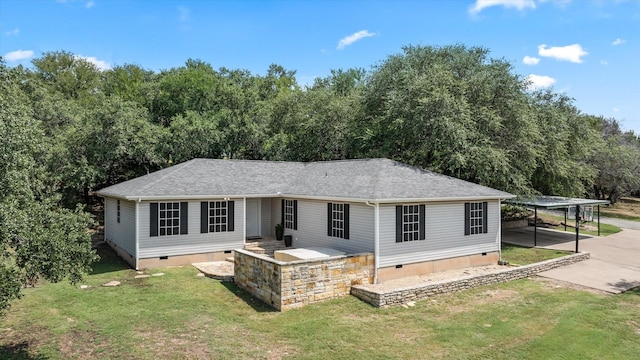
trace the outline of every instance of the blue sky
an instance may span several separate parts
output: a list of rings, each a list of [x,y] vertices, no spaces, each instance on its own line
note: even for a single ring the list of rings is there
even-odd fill
[[[328,75],[331,69],[358,67],[368,70],[391,54],[400,53],[402,45],[429,45],[440,46],[460,43],[469,46],[482,46],[491,50],[491,57],[505,59],[512,63],[517,74],[529,76],[536,86],[548,86],[575,99],[575,105],[585,113],[617,118],[624,128],[640,133],[640,0],[503,0],[407,1],[179,1],[78,0],[22,1],[0,0],[0,52],[9,66],[29,65],[31,60],[48,51],[64,50],[86,58],[103,68],[132,63],[155,71],[183,65],[188,58],[204,60],[215,68],[247,69],[255,74],[265,74],[270,64],[275,63],[296,71],[298,83],[309,84],[314,78]]]

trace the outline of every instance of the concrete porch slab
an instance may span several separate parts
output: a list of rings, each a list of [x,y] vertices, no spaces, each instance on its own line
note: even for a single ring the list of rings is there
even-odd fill
[[[288,261],[307,260],[319,258],[323,258],[335,256],[345,255],[345,252],[330,248],[320,247],[310,247],[308,248],[297,248],[293,249],[279,250],[274,252],[274,256],[275,260],[282,261]]]

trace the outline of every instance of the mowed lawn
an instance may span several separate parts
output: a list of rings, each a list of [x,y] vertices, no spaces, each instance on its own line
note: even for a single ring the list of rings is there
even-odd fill
[[[159,269],[166,275],[134,280],[136,273],[115,260],[110,251],[102,251],[104,259],[84,283],[92,287],[83,291],[66,283],[41,285],[24,291],[25,296],[14,303],[5,317],[0,319],[0,358],[45,359],[281,359],[425,359],[429,358],[478,359],[636,359],[640,353],[640,289],[616,296],[569,289],[559,284],[537,279],[526,279],[418,301],[414,307],[374,308],[351,296],[282,313],[275,312],[232,284],[196,276],[197,270],[189,266]],[[113,289],[99,286],[109,280],[120,280],[122,285]]]

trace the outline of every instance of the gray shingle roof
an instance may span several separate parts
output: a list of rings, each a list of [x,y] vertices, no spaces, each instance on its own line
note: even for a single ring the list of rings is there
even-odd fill
[[[307,163],[295,162],[278,162],[254,160],[234,160],[194,159],[177,165],[99,190],[98,195],[132,199],[193,198],[203,197],[268,196],[291,196],[380,201],[472,199],[478,198],[513,198],[511,194],[469,182],[413,167],[405,164],[387,159],[370,159],[312,162]]]

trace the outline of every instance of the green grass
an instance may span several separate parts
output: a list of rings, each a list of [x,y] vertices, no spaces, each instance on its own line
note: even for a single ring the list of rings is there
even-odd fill
[[[564,225],[560,225],[564,220],[563,216],[548,213],[544,213],[538,212],[538,218],[543,220],[546,223],[556,224],[548,228],[562,231],[566,231]],[[600,236],[606,236],[620,232],[622,229],[614,225],[600,223]],[[591,230],[580,228],[580,234],[593,235],[598,236],[597,224],[597,220],[596,222],[592,222],[588,223],[596,229]],[[567,226],[566,232],[575,233],[575,227]],[[575,220],[568,219],[567,221],[568,225],[575,225]]]
[[[572,254],[572,252],[557,250],[538,248],[534,248],[526,247],[504,243],[503,242],[501,247],[502,251],[502,259],[507,261],[511,264],[524,265],[539,262]]]
[[[636,221],[640,222],[640,217],[629,215],[621,214],[613,212],[609,212],[605,210],[601,210],[601,216],[616,218],[627,220]]]
[[[43,283],[39,288],[25,289],[23,298],[15,302],[5,318],[0,319],[0,358],[45,359],[192,359],[205,358],[228,359],[397,359],[420,358],[467,359],[536,359],[561,358],[634,359],[640,351],[640,289],[615,296],[573,290],[550,283],[525,279],[418,301],[415,307],[374,308],[351,296],[282,313],[275,312],[234,285],[196,276],[197,272],[193,267],[178,267],[161,269],[165,276],[134,280],[135,272],[114,259],[110,252],[103,252],[105,258],[84,283],[92,287],[86,291],[63,283],[55,284]],[[99,285],[110,280],[121,280],[121,287],[106,288]]]

